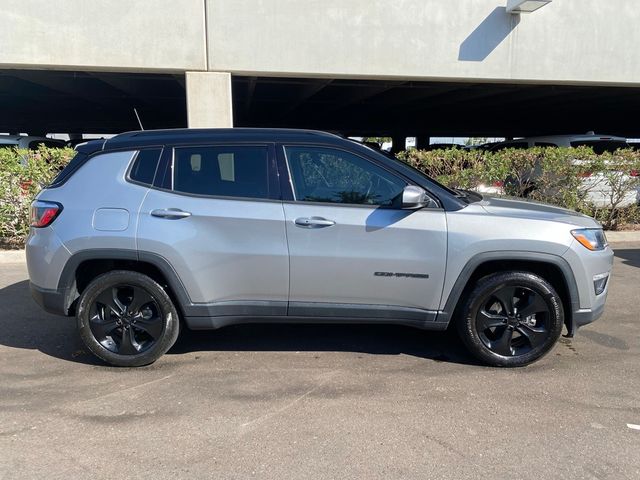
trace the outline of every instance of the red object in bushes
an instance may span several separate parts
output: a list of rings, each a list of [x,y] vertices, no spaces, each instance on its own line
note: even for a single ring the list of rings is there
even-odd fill
[[[33,183],[33,181],[31,180],[25,180],[27,181],[22,181],[20,184],[23,194],[24,194],[28,193],[29,189]]]

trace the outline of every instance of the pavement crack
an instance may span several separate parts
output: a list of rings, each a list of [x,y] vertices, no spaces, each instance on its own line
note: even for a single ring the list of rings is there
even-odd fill
[[[339,371],[332,371],[321,376],[326,378],[324,378],[311,388],[291,401],[277,409],[260,416],[248,422],[241,424],[239,427],[248,431],[252,428],[272,418],[277,416],[293,407],[307,397],[325,385],[339,373]]]
[[[140,384],[125,388],[126,389],[119,390],[94,397],[76,402],[75,401],[74,405],[79,405],[85,403],[103,399],[109,397],[118,395],[122,395],[124,393],[166,380],[174,376],[173,374],[169,374],[169,375]]]

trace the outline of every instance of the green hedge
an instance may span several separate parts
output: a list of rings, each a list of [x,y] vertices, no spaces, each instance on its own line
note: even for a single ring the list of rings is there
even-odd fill
[[[505,150],[498,152],[469,151],[460,149],[431,151],[410,150],[399,155],[400,159],[423,171],[446,185],[456,188],[474,189],[483,184],[491,185],[496,182],[504,182],[505,193],[512,196],[526,197],[580,211],[597,218],[608,229],[616,229],[632,223],[640,224],[640,210],[637,206],[621,208],[620,204],[625,192],[640,186],[640,177],[628,174],[640,171],[640,152],[629,150],[620,150],[614,154],[595,155],[590,148],[535,148],[526,150]],[[9,149],[0,149],[0,245],[6,247],[19,247],[23,245],[29,228],[29,206],[38,191],[52,180],[59,171],[75,155],[72,149],[55,149],[42,147],[36,151]],[[599,209],[589,203],[581,176],[587,174],[598,176],[613,184],[614,194],[612,200],[613,208]],[[531,176],[532,172],[536,173],[536,190],[531,190],[525,180]]]
[[[13,248],[23,246],[29,229],[29,208],[33,199],[43,186],[49,183],[59,171],[73,156],[75,152],[71,149],[60,149],[41,147],[36,151],[0,148],[0,246]]]
[[[450,187],[475,190],[481,185],[503,184],[504,192],[507,196],[521,197],[544,202],[578,211],[594,217],[607,229],[614,229],[640,223],[640,210],[637,205],[624,207],[623,201],[629,198],[629,192],[640,188],[640,152],[629,149],[597,155],[588,147],[574,148],[554,148],[508,149],[497,152],[458,149],[427,151],[410,150],[399,154],[399,158]],[[609,202],[612,208],[600,208],[589,202],[589,192],[601,189],[604,183],[611,187]],[[589,177],[591,183],[586,189],[583,177]]]

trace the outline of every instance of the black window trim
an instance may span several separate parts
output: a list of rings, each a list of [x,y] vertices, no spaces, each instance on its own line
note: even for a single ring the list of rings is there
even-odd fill
[[[236,201],[267,202],[269,203],[282,202],[280,191],[280,183],[275,156],[275,142],[248,141],[226,141],[215,142],[167,144],[160,160],[154,183],[150,188],[172,194],[196,198]],[[173,168],[175,157],[175,150],[179,148],[195,148],[220,147],[221,146],[259,146],[267,148],[268,168],[268,198],[245,197],[235,196],[201,194],[177,191],[173,189]],[[167,187],[167,181],[171,182]]]
[[[342,151],[358,157],[380,168],[388,173],[392,176],[406,183],[407,185],[418,186],[426,191],[429,196],[437,205],[437,207],[424,207],[424,209],[433,210],[443,210],[441,203],[437,197],[431,192],[400,173],[382,164],[375,159],[343,147],[336,145],[330,145],[321,143],[297,142],[278,142],[277,147],[281,185],[281,189],[283,193],[283,202],[290,204],[320,205],[342,207],[355,207],[375,209],[403,210],[400,208],[392,206],[342,203],[336,202],[321,202],[300,200],[296,199],[289,163],[286,153],[286,147],[291,146],[303,146],[330,149]]]

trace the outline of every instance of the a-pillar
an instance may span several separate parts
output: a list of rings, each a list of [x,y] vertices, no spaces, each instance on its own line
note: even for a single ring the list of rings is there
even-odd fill
[[[228,128],[233,127],[233,112],[231,74],[224,72],[186,72],[186,91],[188,128]]]

